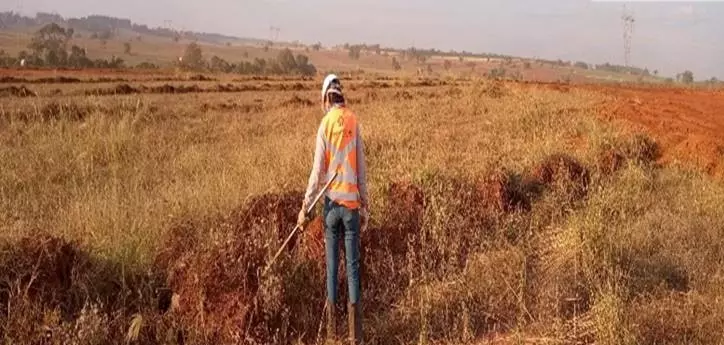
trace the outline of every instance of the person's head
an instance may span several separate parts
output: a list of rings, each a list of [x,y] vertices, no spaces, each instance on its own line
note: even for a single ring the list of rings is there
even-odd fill
[[[335,105],[344,105],[345,101],[344,96],[342,92],[342,86],[337,76],[333,74],[329,74],[325,79],[323,83],[322,90],[322,109],[325,113],[328,112],[331,107]]]

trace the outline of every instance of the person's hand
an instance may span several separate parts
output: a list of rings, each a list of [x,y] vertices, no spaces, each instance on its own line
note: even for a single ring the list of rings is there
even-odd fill
[[[366,230],[369,223],[369,213],[368,208],[364,207],[360,209],[360,228],[361,232],[367,231]]]
[[[302,208],[299,213],[298,215],[297,224],[301,230],[303,230],[309,222],[309,218],[306,212],[306,208]]]

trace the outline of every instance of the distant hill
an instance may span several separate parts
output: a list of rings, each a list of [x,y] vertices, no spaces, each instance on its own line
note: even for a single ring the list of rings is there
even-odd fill
[[[249,38],[244,38],[214,33],[187,31],[177,31],[166,28],[156,27],[150,27],[146,25],[133,23],[130,19],[119,18],[101,15],[94,15],[78,18],[65,18],[57,14],[43,12],[39,12],[33,17],[28,17],[11,11],[9,12],[0,12],[0,29],[6,29],[23,28],[39,26],[51,23],[56,23],[77,30],[81,30],[95,33],[100,36],[109,36],[122,30],[131,31],[138,34],[190,40],[197,40],[202,42],[218,44],[235,41],[244,41],[252,43],[261,43],[263,40]]]

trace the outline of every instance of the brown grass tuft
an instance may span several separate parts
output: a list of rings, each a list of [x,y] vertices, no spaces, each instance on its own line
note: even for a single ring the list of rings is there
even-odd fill
[[[302,106],[306,107],[313,106],[315,103],[308,99],[302,98],[301,97],[297,95],[293,95],[292,97],[286,100],[281,103],[282,106],[289,106],[298,107]]]
[[[624,166],[625,162],[625,156],[621,153],[616,150],[610,148],[603,151],[598,155],[596,163],[596,167],[602,175],[610,175],[620,170]]]
[[[488,97],[496,99],[508,96],[511,93],[501,81],[492,81],[485,84],[481,92]]]
[[[661,156],[661,151],[659,145],[652,139],[648,136],[642,134],[638,134],[634,136],[624,144],[623,152],[626,158],[638,164],[650,164],[656,162]]]
[[[193,75],[188,78],[189,80],[194,81],[214,81],[217,79],[200,74],[196,75]]]
[[[141,93],[139,92],[141,91],[125,83],[121,83],[123,84],[119,84],[112,88],[86,90],[85,94],[89,96],[92,95],[98,96],[117,95],[125,95]]]
[[[63,104],[56,102],[52,102],[43,106],[40,110],[39,114],[42,121],[60,120],[81,121],[85,119],[91,111],[91,107],[72,102]]]
[[[569,156],[561,154],[555,154],[547,157],[533,168],[532,176],[536,182],[562,193],[572,201],[578,200],[584,197],[588,191],[589,179],[589,174],[588,169],[583,166],[576,160]]]
[[[0,97],[37,97],[37,94],[24,86],[18,87],[14,86],[4,88],[0,88]]]
[[[724,321],[724,315],[721,302],[708,296],[695,292],[685,294],[673,292],[660,298],[652,300],[642,299],[636,301],[631,305],[629,324],[639,343],[644,344],[702,344],[715,343],[715,339],[721,340],[724,335],[721,325]]]

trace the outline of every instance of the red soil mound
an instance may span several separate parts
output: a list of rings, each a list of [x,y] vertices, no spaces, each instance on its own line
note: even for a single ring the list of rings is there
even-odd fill
[[[266,194],[255,197],[250,200],[242,210],[234,215],[232,221],[239,230],[255,232],[262,226],[267,233],[271,229],[277,232],[280,240],[284,240],[291,232],[296,224],[297,218],[304,196],[303,192],[296,191],[283,194]],[[288,250],[293,250],[295,246],[295,240],[291,242]]]
[[[82,308],[83,301],[76,300],[74,294],[74,284],[79,283],[79,276],[89,269],[89,261],[87,255],[81,251],[76,243],[69,242],[59,238],[44,235],[24,238],[3,252],[2,264],[3,270],[0,274],[2,282],[8,292],[14,291],[26,293],[27,298],[44,306],[60,308],[64,313],[74,313]],[[4,295],[2,299],[3,305],[7,305],[10,295]]]
[[[301,255],[307,260],[319,263],[322,267],[324,265],[325,251],[324,225],[321,217],[316,217],[306,227],[303,232],[300,251]]]
[[[259,296],[268,288],[263,287],[260,275],[270,257],[295,226],[296,218],[303,195],[300,191],[283,194],[267,194],[253,198],[241,210],[220,218],[184,223],[171,230],[165,244],[161,248],[156,259],[156,268],[167,273],[167,285],[178,297],[178,303],[174,311],[186,325],[192,325],[204,331],[204,338],[223,342],[236,341],[247,332],[252,332],[254,337],[264,340],[268,334],[255,333],[268,331],[262,312],[265,308]],[[301,251],[295,248],[295,241],[290,242],[289,249],[313,260],[321,260],[323,252],[312,234],[321,233],[321,222],[318,218],[304,231],[301,242],[304,246]]]
[[[625,158],[623,154],[614,149],[609,148],[603,151],[598,155],[597,159],[596,166],[599,172],[604,175],[609,175],[614,173],[618,171],[623,166],[625,162]]]
[[[585,196],[588,190],[589,178],[589,174],[588,170],[572,157],[561,154],[555,154],[547,157],[533,169],[532,176],[536,183],[546,186],[564,194],[571,200],[577,200]]]
[[[529,209],[530,205],[523,194],[515,188],[509,174],[499,171],[488,175],[477,187],[478,196],[481,207],[491,215],[499,215],[521,209]]]
[[[425,197],[421,188],[409,182],[398,182],[391,184],[387,192],[386,205],[381,218],[387,221],[378,228],[371,228],[366,232],[362,234],[362,243],[366,252],[389,249],[393,255],[404,255],[407,251],[409,242],[413,240],[413,236],[419,234],[423,221],[425,206]]]

